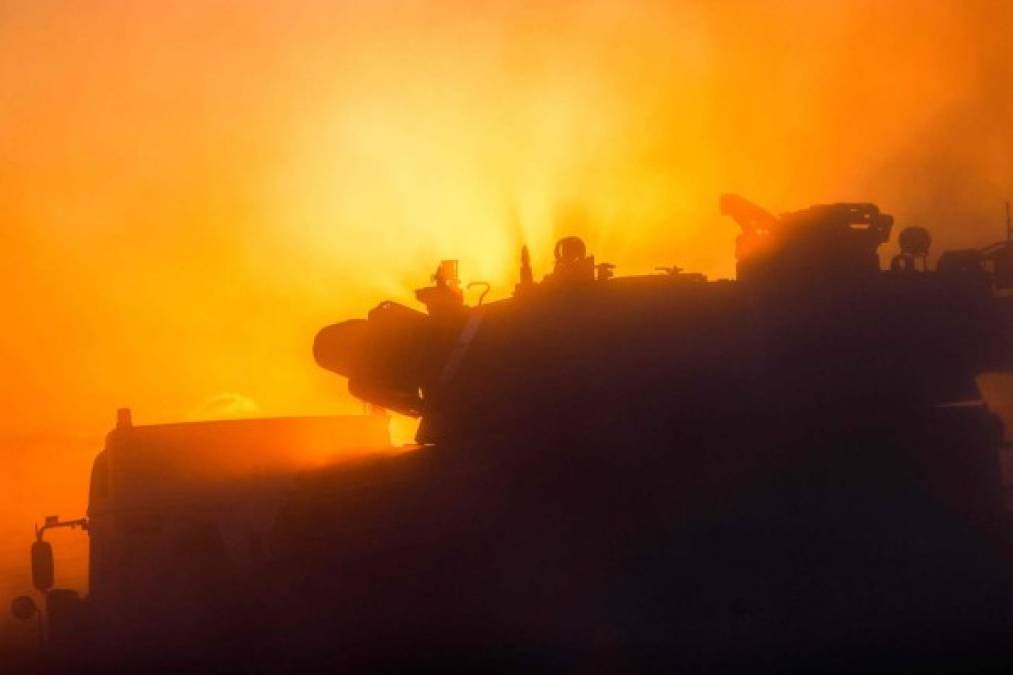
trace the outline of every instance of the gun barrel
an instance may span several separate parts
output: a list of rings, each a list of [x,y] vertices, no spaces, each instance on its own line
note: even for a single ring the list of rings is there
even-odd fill
[[[347,377],[351,377],[362,358],[363,351],[367,348],[366,342],[369,331],[367,320],[354,319],[324,327],[316,335],[313,345],[314,360],[323,368]]]
[[[349,378],[349,389],[356,397],[403,414],[417,417],[422,414],[422,400],[421,391],[427,380],[429,365],[432,361],[432,327],[426,315],[393,302],[386,302],[371,311],[367,320],[351,320],[325,327],[316,335],[313,348],[315,360],[323,368]]]

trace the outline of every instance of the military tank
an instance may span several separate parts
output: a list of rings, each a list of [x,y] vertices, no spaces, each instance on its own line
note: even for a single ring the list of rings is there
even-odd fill
[[[318,364],[345,377],[357,398],[420,419],[417,448],[400,456],[305,478],[278,521],[274,550],[281,552],[276,568],[301,602],[298,625],[315,627],[271,644],[283,652],[342,659],[353,670],[379,662],[494,665],[514,669],[753,670],[757,669],[974,670],[1008,667],[1013,656],[1013,554],[999,466],[1003,424],[983,401],[975,379],[983,373],[1009,370],[1013,353],[1010,243],[942,254],[933,270],[926,263],[932,237],[922,228],[907,228],[887,270],[880,267],[879,248],[890,240],[894,220],[872,204],[828,204],[776,216],[738,196],[724,195],[719,207],[739,224],[736,280],[711,280],[673,268],[645,276],[618,276],[572,236],[556,244],[554,270],[536,283],[525,248],[513,297],[467,307],[453,260],[441,263],[431,285],[415,293],[425,311],[385,301],[366,316],[321,329],[313,346]]]

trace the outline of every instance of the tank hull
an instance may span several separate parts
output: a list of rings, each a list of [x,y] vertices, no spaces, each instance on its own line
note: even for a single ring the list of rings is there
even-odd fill
[[[294,494],[276,528],[274,575],[298,609],[275,629],[271,651],[358,669],[435,661],[450,668],[466,659],[505,670],[574,668],[727,670],[839,665],[845,670],[979,669],[1011,664],[1007,638],[1013,628],[1013,585],[1008,518],[1001,504],[997,453],[1002,428],[987,409],[973,406],[935,410],[901,433],[875,426],[827,429],[824,436],[771,441],[755,424],[695,447],[649,438],[499,446],[436,446],[336,474],[307,477]]]

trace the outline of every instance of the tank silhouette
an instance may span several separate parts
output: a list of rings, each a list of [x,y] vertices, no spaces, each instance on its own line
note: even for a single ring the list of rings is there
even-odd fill
[[[901,252],[882,270],[878,250],[891,239],[893,219],[871,204],[830,204],[776,216],[737,196],[725,195],[719,205],[743,229],[736,244],[737,280],[710,281],[672,266],[645,276],[618,276],[572,236],[557,243],[553,270],[538,283],[525,247],[513,297],[468,307],[452,260],[440,264],[430,286],[416,292],[424,311],[385,301],[366,316],[323,328],[312,346],[318,364],[345,377],[352,395],[376,406],[421,418],[416,445],[399,453],[366,454],[287,479],[275,514],[257,517],[258,547],[239,575],[220,534],[195,532],[185,594],[160,584],[161,570],[181,567],[179,557],[143,558],[123,537],[120,523],[138,519],[130,508],[109,509],[106,492],[93,490],[90,533],[102,576],[89,601],[96,626],[120,626],[118,637],[95,638],[82,660],[107,668],[124,663],[166,669],[365,672],[382,669],[689,672],[724,670],[964,671],[1005,670],[1013,661],[1013,532],[1003,501],[999,455],[1003,424],[982,401],[975,377],[1013,366],[1013,249],[1009,243],[942,254],[934,270],[925,265],[932,239],[922,227],[900,233]],[[101,456],[150,466],[130,447],[189,448],[196,437],[209,449],[240,433],[255,449],[264,437],[254,421],[217,426],[118,430]],[[171,599],[156,601],[113,571],[113,558],[133,550],[133,575]],[[130,488],[138,505],[161,493],[138,483]],[[182,533],[189,525],[174,520],[159,527]],[[191,609],[169,617],[172,602]]]
[[[324,606],[310,605],[314,625],[335,617],[333,597],[355,610],[353,645],[400,644],[412,654],[455,654],[463,645],[516,667],[739,669],[979,669],[1009,665],[1013,616],[1009,521],[1003,508],[999,457],[1003,425],[982,401],[975,377],[1010,367],[1013,307],[1004,290],[1008,244],[943,254],[934,271],[924,265],[931,239],[922,227],[901,233],[901,262],[881,271],[878,249],[890,239],[894,219],[871,204],[829,204],[776,216],[737,196],[724,195],[719,207],[742,227],[736,244],[737,281],[712,281],[672,268],[655,275],[622,277],[590,255],[575,237],[558,242],[552,274],[535,284],[525,249],[514,297],[467,308],[454,291],[458,283],[437,273],[434,286],[418,291],[427,313],[387,301],[361,318],[323,328],[313,350],[318,364],[348,378],[352,394],[421,420],[416,452],[353,472],[316,477],[286,510],[280,535],[293,570],[315,561],[323,572],[310,583]]]

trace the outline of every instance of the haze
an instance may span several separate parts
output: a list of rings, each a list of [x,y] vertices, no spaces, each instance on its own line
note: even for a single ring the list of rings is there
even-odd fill
[[[139,423],[236,415],[278,415],[357,411],[342,382],[313,365],[311,337],[324,324],[363,313],[384,298],[408,301],[442,257],[460,258],[464,281],[489,280],[500,297],[511,290],[520,244],[530,244],[537,275],[546,271],[557,234],[584,235],[591,250],[626,274],[674,264],[714,276],[731,276],[735,225],[717,215],[717,194],[735,190],[779,212],[823,201],[875,201],[899,221],[933,229],[936,248],[983,245],[1003,235],[1003,201],[1013,195],[1013,9],[1008,2],[630,2],[489,3],[459,2],[31,2],[0,3],[0,262],[8,298],[0,346],[4,362],[0,443],[0,598],[28,589],[23,569],[33,522],[47,514],[82,515],[88,466],[119,406],[131,406]]]

